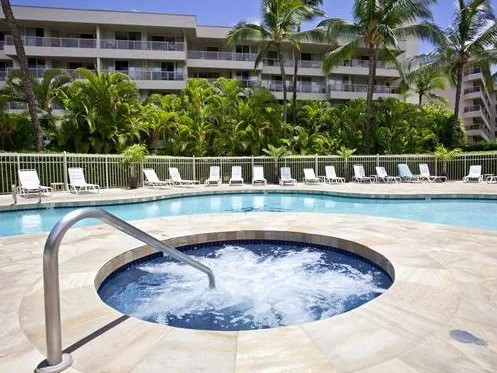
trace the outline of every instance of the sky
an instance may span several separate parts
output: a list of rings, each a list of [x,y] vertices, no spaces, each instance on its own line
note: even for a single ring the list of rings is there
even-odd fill
[[[231,26],[242,20],[253,22],[257,20],[260,13],[260,0],[138,0],[86,0],[82,1],[66,0],[11,0],[11,5],[49,6],[54,7],[117,10],[196,15],[198,24],[202,25]],[[351,19],[352,0],[324,0],[323,9],[329,18],[342,18]],[[442,27],[446,27],[452,20],[455,7],[455,0],[438,0],[437,4],[432,6],[434,21]],[[420,52],[427,52],[430,48],[430,44],[422,43],[420,47]],[[492,0],[493,6],[497,11],[497,0]]]

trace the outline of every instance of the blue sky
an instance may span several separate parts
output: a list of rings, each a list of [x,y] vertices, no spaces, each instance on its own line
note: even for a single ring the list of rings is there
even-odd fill
[[[232,26],[239,21],[246,20],[252,21],[258,19],[259,12],[260,0],[137,0],[87,0],[83,1],[65,0],[11,0],[11,4],[16,5],[47,6],[71,8],[81,8],[115,10],[136,11],[182,14],[189,14],[196,15],[199,24],[204,25]],[[328,17],[339,17],[351,19],[352,0],[324,0],[323,8],[326,12]],[[438,4],[432,7],[435,22],[444,27],[448,25],[452,19],[455,6],[455,0],[438,0]],[[429,49],[429,44],[421,47],[422,51]],[[497,0],[492,0],[495,9],[497,10]]]

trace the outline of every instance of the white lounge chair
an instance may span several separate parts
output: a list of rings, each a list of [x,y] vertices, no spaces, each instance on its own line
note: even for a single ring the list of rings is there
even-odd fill
[[[24,197],[26,197],[31,194],[37,194],[41,196],[41,194],[45,194],[48,196],[52,196],[52,189],[53,188],[41,185],[38,175],[36,170],[32,169],[18,169],[19,185],[16,190],[17,195]]]
[[[290,167],[281,167],[280,170],[280,178],[279,183],[281,186],[288,185],[295,185],[296,181],[297,183],[296,179],[292,178],[291,174],[291,170]]]
[[[174,185],[173,184],[172,180],[168,179],[164,180],[160,180],[156,173],[157,172],[153,169],[148,169],[144,168],[143,171],[145,175],[146,179],[144,182],[144,185],[153,188],[170,187],[168,186]]]
[[[390,182],[396,182],[396,183],[400,182],[401,178],[398,176],[389,176],[383,166],[379,166],[375,167],[377,174],[377,181]]]
[[[376,179],[374,177],[370,177],[365,175],[364,167],[361,163],[360,165],[354,165],[353,167],[354,171],[354,175],[351,180],[361,183],[359,182],[372,182]]]
[[[218,166],[211,166],[210,169],[209,178],[205,180],[205,184],[206,186],[211,185],[219,186],[222,182],[220,175],[220,167]]]
[[[430,172],[428,164],[419,164],[420,175],[419,176],[420,180],[426,180],[430,182],[436,181],[443,182],[447,180],[447,176],[441,176],[431,175]]]
[[[470,167],[468,175],[467,175],[463,177],[463,182],[467,182],[472,181],[480,182],[483,181],[483,176],[481,173],[481,165],[472,165]]]
[[[398,168],[400,177],[402,181],[413,182],[420,182],[420,177],[421,176],[412,174],[412,173],[408,165],[409,164],[398,164],[397,166]]]
[[[263,166],[254,166],[253,168],[253,172],[252,185],[258,184],[262,183],[263,185],[267,185],[267,181],[264,177],[264,170]]]
[[[69,181],[68,188],[69,186],[69,191],[78,194],[79,191],[94,192],[99,193],[101,187],[97,184],[90,184],[86,182],[84,174],[83,169],[78,167],[72,167],[68,169]]]
[[[320,184],[320,179],[316,177],[314,170],[315,169],[310,168],[306,168],[304,169],[303,170],[304,174],[304,178],[303,180],[306,185],[313,184]]]
[[[336,175],[336,171],[334,166],[325,166],[325,174],[324,181],[328,183],[345,183],[345,178],[343,177],[339,177]]]
[[[242,176],[242,167],[240,166],[232,166],[231,176],[229,182],[229,184],[230,186],[235,184],[240,185],[244,185],[244,180]]]
[[[176,167],[170,167],[169,169],[169,173],[174,184],[174,185],[185,186],[195,186],[196,184],[200,184],[198,180],[194,180],[182,179],[178,170]]]

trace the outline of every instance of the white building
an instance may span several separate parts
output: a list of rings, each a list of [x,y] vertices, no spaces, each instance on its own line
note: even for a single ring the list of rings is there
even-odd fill
[[[281,57],[277,52],[269,51],[259,67],[253,68],[258,46],[249,42],[230,47],[225,44],[225,37],[231,28],[223,27],[198,26],[195,16],[147,13],[13,6],[13,11],[21,30],[30,67],[35,76],[42,76],[44,69],[61,68],[70,71],[82,66],[101,71],[120,71],[130,76],[144,95],[153,92],[174,92],[185,88],[187,78],[196,77],[212,79],[220,77],[241,78],[245,84],[259,84],[271,90],[277,98],[282,98],[282,85],[278,59],[284,58],[289,87],[294,72],[291,51],[288,46]],[[323,99],[337,102],[366,96],[368,70],[367,49],[346,61],[327,75],[321,71],[321,60],[327,49],[326,45],[308,43],[302,48],[299,64],[298,99]],[[379,61],[376,81],[375,98],[399,97],[395,84],[399,76],[398,72]],[[9,69],[18,67],[16,52],[5,21],[0,24],[0,39],[5,39],[0,48],[0,80],[4,80]],[[417,39],[402,42],[400,59],[417,54]]]

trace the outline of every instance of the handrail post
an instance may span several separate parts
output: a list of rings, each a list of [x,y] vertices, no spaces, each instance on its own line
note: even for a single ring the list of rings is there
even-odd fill
[[[71,355],[62,353],[60,305],[58,255],[61,242],[66,232],[78,221],[88,218],[96,218],[170,256],[191,266],[207,274],[210,288],[215,288],[215,278],[212,270],[169,245],[164,243],[104,210],[97,208],[82,208],[73,211],[64,216],[52,229],[45,243],[43,259],[44,296],[47,357],[48,366],[40,367],[35,370],[36,373],[58,373],[68,368],[72,363]]]

